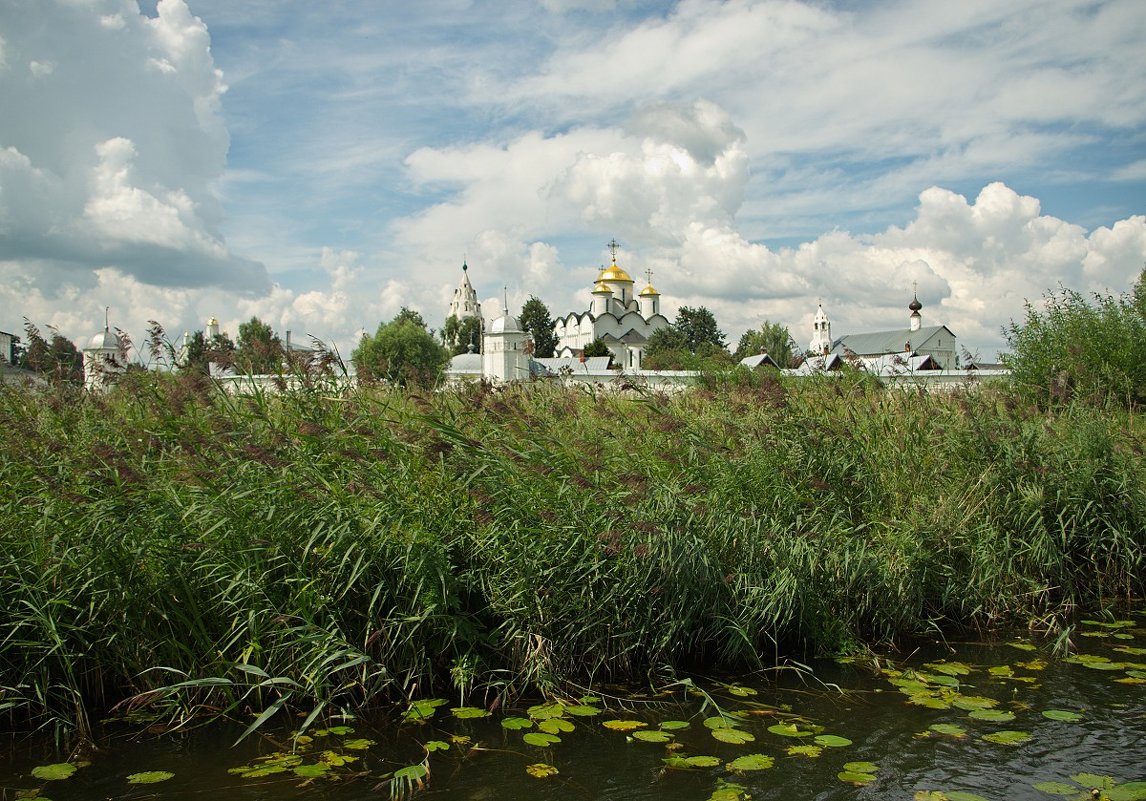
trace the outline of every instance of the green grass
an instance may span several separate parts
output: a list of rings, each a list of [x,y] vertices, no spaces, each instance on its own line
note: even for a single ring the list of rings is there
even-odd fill
[[[178,721],[294,710],[320,717],[444,689],[477,703],[493,694],[558,690],[567,683],[642,679],[664,668],[760,666],[779,653],[831,652],[934,627],[1058,618],[1143,595],[1146,534],[1146,429],[1129,411],[1074,405],[1045,414],[1004,393],[917,394],[886,390],[859,378],[782,383],[774,379],[720,380],[676,397],[535,386],[433,393],[309,389],[279,396],[226,397],[200,379],[140,374],[108,396],[6,388],[0,391],[0,486],[0,711],[17,727],[56,725],[81,731],[111,707],[158,712]]]

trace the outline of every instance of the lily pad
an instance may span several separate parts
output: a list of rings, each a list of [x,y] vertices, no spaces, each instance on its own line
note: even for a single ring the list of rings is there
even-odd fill
[[[317,778],[322,776],[330,771],[331,765],[325,762],[310,764],[304,764],[296,766],[292,769],[293,773],[301,778]]]
[[[939,734],[955,737],[966,737],[966,729],[956,724],[944,723],[938,723],[929,726],[929,730]]]
[[[597,707],[586,704],[570,705],[565,707],[565,712],[570,715],[581,717],[586,717],[595,716],[601,713],[601,709]]]
[[[425,699],[412,702],[409,707],[404,716],[406,720],[420,722],[430,719],[434,715],[437,708],[448,703],[448,699]],[[333,729],[329,729],[330,733],[336,733]]]
[[[821,746],[813,745],[793,745],[786,748],[786,753],[791,756],[805,756],[811,758],[816,758],[822,755],[823,749]]]
[[[991,722],[1009,722],[1015,719],[1014,713],[1008,711],[993,709],[977,709],[969,712],[969,717],[977,720],[981,720]]]
[[[876,777],[874,774],[861,772],[845,771],[838,772],[837,778],[843,782],[855,785],[864,785],[875,781]]]
[[[647,723],[642,721],[630,720],[610,720],[602,722],[602,726],[611,730],[623,732],[630,732],[640,728],[647,727]]]
[[[1082,719],[1082,715],[1076,712],[1064,710],[1050,709],[1042,712],[1042,716],[1055,721],[1070,722],[1076,722]]]
[[[680,730],[689,728],[691,724],[686,721],[672,720],[664,721],[659,724],[659,727],[663,730],[669,731]]]
[[[712,730],[732,728],[740,724],[739,722],[726,716],[714,716],[706,718],[703,722],[704,726]]]
[[[546,778],[558,774],[559,770],[554,766],[543,763],[534,763],[526,767],[526,772],[530,775],[536,778]]]
[[[169,780],[174,777],[175,773],[166,771],[149,771],[131,774],[126,777],[129,784],[153,784]]]
[[[741,756],[726,764],[727,769],[738,771],[752,771],[765,770],[774,766],[774,757],[758,754],[750,754]]]
[[[77,768],[74,764],[66,763],[55,763],[34,767],[31,774],[36,778],[47,781],[62,780],[69,778],[76,772]]]
[[[961,696],[953,701],[952,705],[957,708],[967,711],[980,710],[997,707],[999,702],[991,698],[979,696]]]
[[[799,738],[812,736],[814,732],[799,729],[796,724],[786,723],[779,723],[768,727],[769,732],[782,736]]]
[[[449,743],[441,740],[432,740],[426,742],[423,746],[427,753],[431,753],[437,751],[444,751],[449,749]]]
[[[488,717],[491,713],[486,709],[471,707],[459,707],[450,709],[456,719],[470,719]]]
[[[822,746],[836,748],[849,746],[853,744],[851,740],[837,735],[825,734],[820,734],[813,739],[815,743]]]
[[[1107,791],[1107,798],[1111,801],[1142,801],[1146,800],[1146,781],[1134,781],[1121,784],[1116,786]]]
[[[711,731],[712,736],[719,741],[737,745],[755,741],[755,736],[748,732],[738,729],[730,729],[715,729]]]
[[[349,740],[342,742],[342,747],[352,750],[365,750],[376,743],[375,741],[364,738],[359,738],[357,739]]]
[[[967,675],[971,672],[971,668],[962,662],[940,662],[936,663],[927,663],[924,667],[930,671],[942,673],[951,676]]]
[[[1045,781],[1034,784],[1034,788],[1043,792],[1054,795],[1071,796],[1078,794],[1079,790],[1078,786],[1055,781]]]
[[[634,739],[646,742],[663,743],[671,741],[674,736],[668,732],[661,730],[638,730],[631,733]]]
[[[869,761],[852,761],[844,764],[843,769],[848,772],[873,774],[878,770],[878,766],[874,763]]]
[[[575,727],[573,723],[567,720],[560,718],[546,718],[539,722],[537,727],[540,731],[551,734],[555,734],[566,733],[574,731]]]
[[[527,708],[527,715],[534,720],[538,720],[564,717],[566,707],[558,702],[552,702],[533,706]]]
[[[1016,745],[1030,739],[1032,735],[1028,732],[1007,730],[986,734],[982,738],[983,740],[997,744],[1008,745]]]
[[[526,718],[518,717],[508,717],[500,720],[500,725],[504,728],[510,730],[519,730],[528,729],[533,726],[533,721]]]
[[[716,767],[720,765],[721,761],[718,757],[706,755],[698,755],[694,756],[672,756],[664,758],[663,761],[667,767],[675,769],[696,769]]]
[[[1038,649],[1032,644],[1023,642],[1011,642],[1006,644],[1013,648],[1024,651],[1034,651]]]
[[[543,732],[529,732],[523,735],[523,740],[526,744],[541,747],[547,747],[553,744],[560,743],[561,739],[556,735]]]

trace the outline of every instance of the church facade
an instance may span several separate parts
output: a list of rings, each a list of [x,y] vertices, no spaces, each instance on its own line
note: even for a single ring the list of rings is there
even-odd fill
[[[956,336],[946,325],[922,326],[921,306],[916,293],[908,306],[910,313],[907,328],[860,334],[852,334],[833,339],[831,335],[831,323],[820,304],[813,319],[813,334],[808,351],[809,355],[823,356],[833,354],[843,357],[857,357],[867,362],[873,362],[889,356],[914,357],[929,357],[920,364],[935,365],[927,369],[954,370],[958,368],[957,357],[958,348]]]
[[[651,273],[647,274],[647,284],[639,294],[635,294],[635,283],[628,273],[618,265],[616,258],[617,244],[614,240],[610,245],[612,256],[611,266],[601,270],[593,287],[590,309],[583,312],[572,312],[556,320],[554,328],[558,341],[555,355],[560,358],[579,357],[590,343],[600,338],[612,355],[614,365],[627,370],[641,370],[645,344],[653,333],[670,325],[670,321],[661,313],[661,295],[651,284]]]

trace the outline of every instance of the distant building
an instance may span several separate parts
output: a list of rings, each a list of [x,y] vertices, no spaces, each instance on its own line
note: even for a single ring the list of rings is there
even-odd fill
[[[598,339],[602,340],[612,355],[616,366],[626,370],[641,370],[644,349],[649,337],[656,331],[669,326],[670,322],[661,312],[661,295],[651,284],[651,272],[647,273],[648,284],[638,295],[634,295],[635,281],[616,263],[617,244],[615,240],[609,244],[613,255],[611,266],[601,271],[592,290],[592,299],[589,311],[569,314],[555,321],[554,330],[558,340],[555,356],[559,357],[578,357],[589,344]]]
[[[831,324],[821,304],[813,320],[813,334],[809,349],[810,353],[818,355],[834,353],[847,358],[859,358],[865,361],[878,360],[885,356],[896,355],[905,358],[912,356],[930,356],[932,360],[924,364],[937,366],[923,369],[957,370],[957,336],[945,325],[923,326],[920,312],[923,307],[915,293],[909,307],[909,324],[907,328],[870,333],[848,335],[831,340]]]
[[[15,366],[17,361],[17,347],[20,342],[20,338],[16,335],[0,331],[0,359],[11,366]]]
[[[108,312],[105,308],[105,328],[91,336],[82,349],[84,380],[85,388],[89,390],[100,390],[112,383],[118,375],[126,372],[128,363],[126,348],[119,334],[110,330]]]

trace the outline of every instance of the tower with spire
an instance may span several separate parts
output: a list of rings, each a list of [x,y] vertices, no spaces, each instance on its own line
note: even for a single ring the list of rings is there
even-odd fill
[[[459,322],[470,317],[481,319],[481,307],[476,293],[468,277],[468,262],[463,258],[462,270],[463,274],[460,282],[454,293],[450,304],[448,316],[455,316]]]
[[[920,313],[922,305],[918,299],[917,292],[917,283],[913,281],[913,298],[908,307],[911,313],[909,317],[909,331],[914,332],[919,331],[922,326],[922,319]]]
[[[820,303],[813,319],[813,335],[809,345],[809,355],[825,355],[830,352],[833,344],[831,332],[831,323],[823,309],[822,303]]]
[[[127,355],[125,346],[120,336],[110,330],[110,309],[105,307],[105,328],[91,336],[83,349],[83,368],[85,389],[96,390],[104,389],[114,381],[115,377],[127,370]]]

